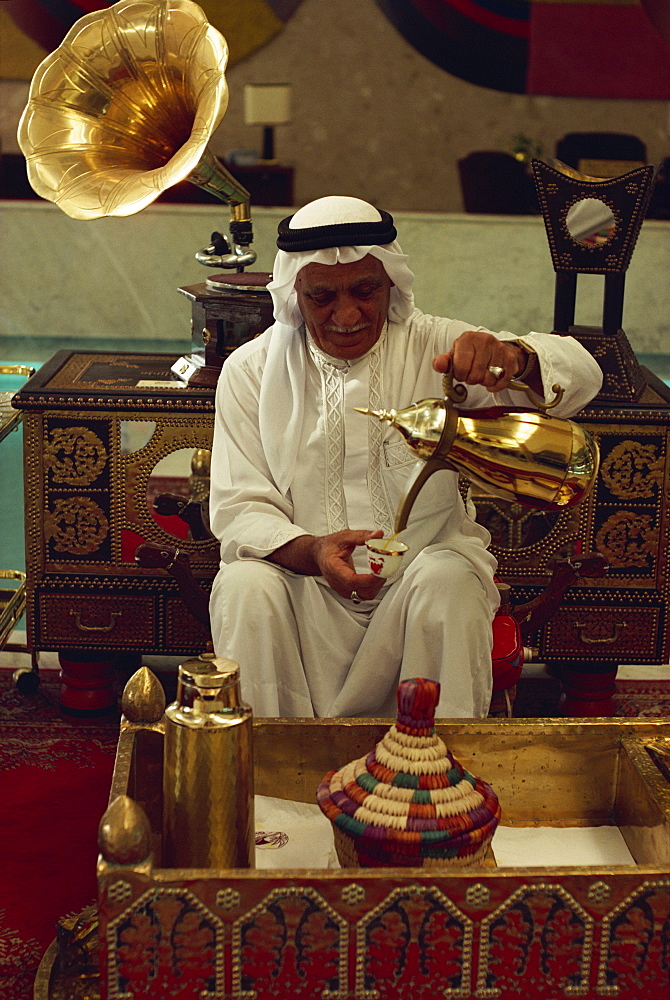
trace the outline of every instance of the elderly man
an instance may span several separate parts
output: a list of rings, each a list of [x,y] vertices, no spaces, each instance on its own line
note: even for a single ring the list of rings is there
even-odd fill
[[[323,717],[395,714],[395,691],[401,678],[421,675],[441,681],[440,716],[484,717],[491,697],[491,620],[499,601],[488,534],[461,500],[455,472],[434,474],[420,493],[403,537],[410,549],[397,576],[383,581],[369,572],[365,540],[392,532],[396,510],[416,461],[395,430],[357,413],[354,407],[402,408],[422,398],[441,396],[441,373],[452,367],[455,378],[468,384],[468,408],[498,404],[528,408],[526,395],[506,389],[511,378],[524,378],[543,396],[543,384],[560,383],[567,391],[553,414],[566,417],[580,410],[598,391],[603,375],[593,358],[572,338],[532,332],[522,338],[424,314],[413,305],[413,274],[398,244],[392,218],[357,198],[325,197],[309,204],[281,223],[271,291],[276,323],[259,337],[237,349],[225,363],[217,388],[210,507],[212,529],[221,542],[221,567],[213,585],[210,608],[214,649],[240,663],[243,695],[258,716]]]

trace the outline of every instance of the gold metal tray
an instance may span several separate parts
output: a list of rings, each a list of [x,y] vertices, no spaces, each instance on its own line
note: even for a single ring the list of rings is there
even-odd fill
[[[89,980],[83,997],[131,998],[161,981],[166,996],[186,997],[184,976],[192,996],[232,997],[246,1000],[293,996],[387,1000],[399,996],[503,998],[531,990],[534,1000],[552,1000],[564,996],[652,1000],[658,996],[664,928],[670,920],[670,785],[646,748],[670,749],[670,720],[638,719],[441,721],[436,728],[451,750],[468,769],[490,781],[500,798],[506,825],[619,826],[636,864],[612,867],[496,868],[435,869],[243,870],[195,870],[160,868],[162,743],[161,724],[122,724],[110,801],[125,794],[140,805],[148,820],[152,856],[136,862],[100,858],[98,907],[101,981]],[[318,782],[327,771],[369,751],[388,728],[389,720],[256,720],[254,730],[257,793],[313,802]],[[54,990],[64,988],[55,963],[47,978]],[[55,999],[67,994],[43,992],[35,997]],[[198,946],[187,946],[196,927]]]

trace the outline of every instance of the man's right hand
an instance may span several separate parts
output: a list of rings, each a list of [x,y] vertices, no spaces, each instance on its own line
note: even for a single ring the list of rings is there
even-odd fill
[[[322,575],[332,589],[345,598],[350,598],[353,591],[363,600],[373,600],[377,595],[386,581],[373,574],[357,574],[353,566],[352,553],[357,546],[362,545],[370,538],[383,537],[383,531],[347,530],[323,536],[302,535],[269,554],[267,559],[293,571],[307,575]]]

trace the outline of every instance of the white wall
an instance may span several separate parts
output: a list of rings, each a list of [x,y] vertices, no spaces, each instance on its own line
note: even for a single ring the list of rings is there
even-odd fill
[[[3,262],[0,293],[0,335],[23,360],[38,360],[31,351],[36,338],[48,337],[55,352],[65,338],[80,337],[117,341],[120,350],[152,349],[149,340],[172,339],[178,351],[189,348],[190,303],[176,288],[205,281],[209,271],[194,260],[194,253],[208,243],[212,229],[227,229],[227,207],[157,205],[129,218],[109,218],[88,222],[74,221],[48,202],[0,202],[0,258]],[[529,329],[552,329],[554,276],[542,218],[461,215],[394,211],[400,241],[416,273],[416,302],[423,310],[521,334]],[[635,350],[642,353],[670,353],[670,317],[668,309],[668,275],[670,271],[670,221],[645,221],[627,275],[624,326]],[[257,208],[253,212],[257,270],[272,270],[277,225],[286,210]],[[578,281],[577,323],[601,325],[603,278],[584,274]],[[8,357],[0,344],[0,357]]]

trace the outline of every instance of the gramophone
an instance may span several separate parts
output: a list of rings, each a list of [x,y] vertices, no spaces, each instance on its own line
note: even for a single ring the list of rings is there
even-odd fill
[[[205,266],[224,269],[224,274],[208,279],[204,286],[180,289],[192,302],[193,321],[192,354],[173,365],[173,374],[188,384],[215,385],[224,358],[234,348],[272,323],[272,312],[267,273],[245,273],[244,269],[255,262],[249,193],[212,153],[207,144],[227,110],[228,90],[225,75],[229,49],[223,36],[208,23],[202,10],[190,0],[121,0],[111,7],[85,15],[73,25],[60,46],[41,63],[32,80],[28,103],[19,123],[18,142],[26,160],[29,181],[38,195],[57,204],[70,217],[83,220],[135,214],[150,204],[166,189],[186,179],[230,205],[229,238],[216,231],[194,257]]]

